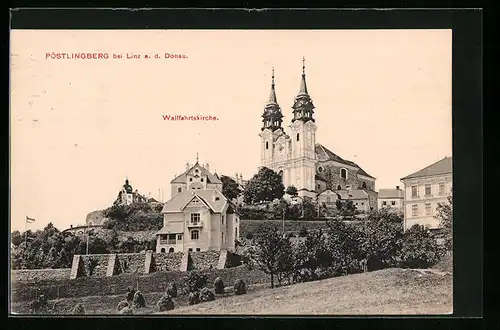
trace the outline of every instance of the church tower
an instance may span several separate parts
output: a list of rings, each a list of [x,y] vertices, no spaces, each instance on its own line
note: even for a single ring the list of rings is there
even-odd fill
[[[283,134],[282,121],[283,115],[277,101],[274,78],[274,67],[273,69],[270,95],[262,116],[262,126],[260,135],[261,139],[261,165],[269,168],[274,169],[274,156],[275,142],[278,137]]]
[[[292,152],[291,159],[295,166],[291,169],[293,173],[290,181],[295,183],[294,185],[299,191],[299,195],[313,196],[315,189],[315,169],[316,159],[315,148],[316,140],[315,134],[317,128],[315,124],[314,113],[314,106],[307,89],[305,70],[305,58],[303,58],[303,68],[299,92],[294,101],[293,107],[293,116],[290,127],[291,131]]]

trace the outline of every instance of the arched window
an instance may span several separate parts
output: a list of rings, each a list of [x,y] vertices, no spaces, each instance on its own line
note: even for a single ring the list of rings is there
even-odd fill
[[[299,141],[300,140],[299,135],[299,133],[297,133],[296,136],[296,140]]]
[[[341,190],[341,186],[339,184],[337,187],[337,190]]]
[[[363,180],[362,189],[366,189],[367,187],[365,180],[364,182]]]
[[[161,253],[165,253],[165,248],[162,248],[161,251]]]
[[[173,253],[174,252],[174,248],[172,247],[169,249],[169,253]]]
[[[197,230],[193,230],[191,233],[191,238],[192,240],[196,240],[199,239],[199,231]]]
[[[267,140],[266,143],[266,149],[270,148],[269,147]]]
[[[347,169],[343,168],[341,168],[340,173],[341,178],[343,179],[347,179],[348,175]]]
[[[283,180],[283,170],[280,170],[278,174],[280,175],[282,182]]]

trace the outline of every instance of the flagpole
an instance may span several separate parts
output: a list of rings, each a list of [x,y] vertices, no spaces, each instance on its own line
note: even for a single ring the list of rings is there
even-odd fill
[[[27,215],[25,215],[25,246],[27,246]]]

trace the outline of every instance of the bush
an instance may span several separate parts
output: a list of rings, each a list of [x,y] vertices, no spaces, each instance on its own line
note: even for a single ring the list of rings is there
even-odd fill
[[[166,292],[168,296],[173,297],[171,298],[176,298],[178,293],[177,291],[177,287],[175,283],[173,282],[168,284]]]
[[[224,292],[224,284],[221,278],[219,277],[217,277],[214,282],[215,292],[215,294],[223,294]]]
[[[131,308],[130,307],[126,307],[122,309],[118,312],[121,314],[126,315],[133,315],[133,312]]]
[[[245,237],[247,237],[245,238],[250,240],[253,239],[253,235],[254,236],[252,232],[248,232]]]
[[[161,297],[157,304],[157,307],[158,311],[162,312],[165,311],[173,310],[175,306],[170,296],[166,295]]]
[[[307,227],[302,227],[299,232],[299,237],[306,237],[308,233],[307,229],[305,228]]]
[[[136,291],[133,298],[133,303],[135,308],[141,308],[146,307],[146,304],[145,299],[143,295],[140,291]]]
[[[289,232],[286,234],[287,238],[292,238],[296,235],[293,234],[295,233]]]
[[[205,288],[202,289],[200,293],[200,301],[202,302],[206,302],[215,300],[215,295],[212,291],[205,287]]]
[[[132,302],[134,298],[135,293],[136,293],[135,289],[129,287],[127,290],[127,301]]]
[[[78,304],[73,308],[71,313],[74,315],[83,315],[85,314],[85,310],[82,304],[78,303],[80,304]]]
[[[194,292],[199,291],[206,286],[207,282],[207,275],[196,271],[190,271],[186,277],[185,276],[185,280],[188,290],[188,292]]]
[[[240,295],[245,294],[247,293],[246,288],[244,281],[240,279],[236,279],[234,283],[234,291],[235,295]]]
[[[403,240],[403,245],[401,251],[401,267],[406,268],[428,268],[434,265],[439,261],[440,255],[440,249],[435,239],[427,229],[420,225],[414,225],[404,233]]]
[[[39,314],[42,309],[42,305],[39,299],[35,299],[37,300],[33,300],[29,305],[29,307],[30,313],[35,314]]]
[[[118,303],[117,307],[117,311],[120,311],[125,308],[130,308],[130,304],[126,301],[122,301]]]
[[[328,271],[325,269],[321,267],[319,267],[315,269],[314,274],[314,278],[318,280],[325,279],[329,277],[328,275]]]
[[[199,304],[200,302],[200,295],[199,291],[194,291],[196,292],[190,292],[188,296],[188,304],[191,305]]]

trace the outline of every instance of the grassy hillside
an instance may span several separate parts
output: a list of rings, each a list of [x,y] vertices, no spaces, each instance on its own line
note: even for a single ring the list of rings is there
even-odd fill
[[[452,277],[403,269],[387,269],[379,271],[339,277],[278,288],[259,291],[240,296],[233,296],[202,304],[177,308],[167,313],[170,314],[309,314],[332,314],[336,315],[355,314],[369,315],[392,314],[446,314],[452,312]]]

